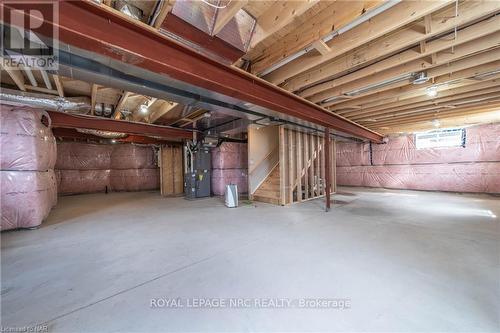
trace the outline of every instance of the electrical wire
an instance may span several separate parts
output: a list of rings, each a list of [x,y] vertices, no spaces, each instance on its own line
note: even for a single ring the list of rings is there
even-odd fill
[[[201,0],[201,1],[210,6],[217,9],[224,9],[233,1],[231,0],[226,4],[227,5],[221,6],[215,5],[211,3],[207,0]]]

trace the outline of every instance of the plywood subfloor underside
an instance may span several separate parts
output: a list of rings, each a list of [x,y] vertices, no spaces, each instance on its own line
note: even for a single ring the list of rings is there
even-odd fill
[[[499,220],[500,210],[498,197],[346,188],[341,188],[331,213],[322,212],[323,201],[319,200],[283,207],[260,204],[228,209],[217,199],[187,201],[181,198],[163,198],[157,193],[121,193],[72,196],[62,198],[48,220],[39,230],[9,232],[1,234],[2,278],[2,327],[22,326],[48,322],[49,331],[300,331],[304,330],[321,331],[402,331],[499,331]],[[346,310],[278,309],[150,309],[151,298],[177,298],[275,298],[350,298],[352,307]]]

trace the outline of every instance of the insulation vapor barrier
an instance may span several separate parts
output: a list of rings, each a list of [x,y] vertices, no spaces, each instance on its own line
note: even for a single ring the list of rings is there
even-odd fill
[[[45,112],[24,107],[16,107],[0,105],[0,157],[1,231],[20,228],[31,228],[39,226],[48,215],[51,209],[57,202],[56,178],[53,170],[56,159],[56,142],[49,127],[42,123],[42,119],[50,124],[50,117]]]
[[[1,160],[1,170],[9,170],[46,171],[53,168],[56,160],[56,141],[50,128],[46,126],[42,123],[42,117],[49,119],[48,114],[40,111],[23,108],[8,107],[1,104],[0,121],[0,126],[1,130],[0,134]]]
[[[153,147],[128,144],[96,144],[73,142],[59,142],[56,169],[59,194],[65,195],[103,192],[112,191],[132,191],[155,190],[159,189],[160,183],[159,170],[156,164]]]
[[[214,195],[225,195],[226,185],[233,184],[237,185],[238,191],[240,193],[248,193],[248,159],[247,144],[245,143],[231,142],[224,142],[218,147],[211,150],[212,164],[211,187]]]
[[[387,144],[372,144],[370,153],[370,144],[347,143],[337,142],[337,185],[377,187],[404,189],[486,193],[500,193],[500,124],[490,124],[466,128],[466,140],[465,147],[415,149],[415,135],[402,136],[390,138]]]
[[[248,190],[248,178],[247,169],[216,169],[212,171],[212,190],[215,195],[225,195],[226,185],[231,184],[237,185],[239,193],[246,193]]]

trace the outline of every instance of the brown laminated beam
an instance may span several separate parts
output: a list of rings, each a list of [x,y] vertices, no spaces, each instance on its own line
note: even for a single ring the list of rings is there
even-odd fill
[[[153,125],[144,123],[137,123],[90,116],[78,115],[71,115],[66,113],[54,111],[48,111],[51,119],[51,126],[57,128],[78,128],[98,130],[124,133],[133,135],[152,136],[168,139],[192,139],[193,136],[193,132],[187,130],[164,126]]]
[[[163,35],[151,27],[118,14],[112,10],[90,1],[60,1],[59,6],[60,15],[58,25],[60,39],[63,43],[157,73],[164,75],[176,80],[268,109],[355,136],[371,140],[375,142],[381,142],[383,137],[379,134],[333,113],[239,69],[221,64]],[[55,25],[49,22],[42,27]],[[15,4],[3,4],[15,8]]]

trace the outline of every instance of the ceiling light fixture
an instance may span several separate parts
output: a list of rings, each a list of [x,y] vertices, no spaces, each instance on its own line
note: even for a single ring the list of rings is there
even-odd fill
[[[436,86],[432,86],[427,88],[426,89],[426,94],[430,97],[436,97],[438,92],[437,93],[437,88]]]
[[[439,120],[438,119],[434,119],[433,121],[432,119],[432,125],[435,127],[440,127],[441,124]]]
[[[141,104],[139,108],[141,113],[146,114],[148,111],[148,106],[145,104]]]

